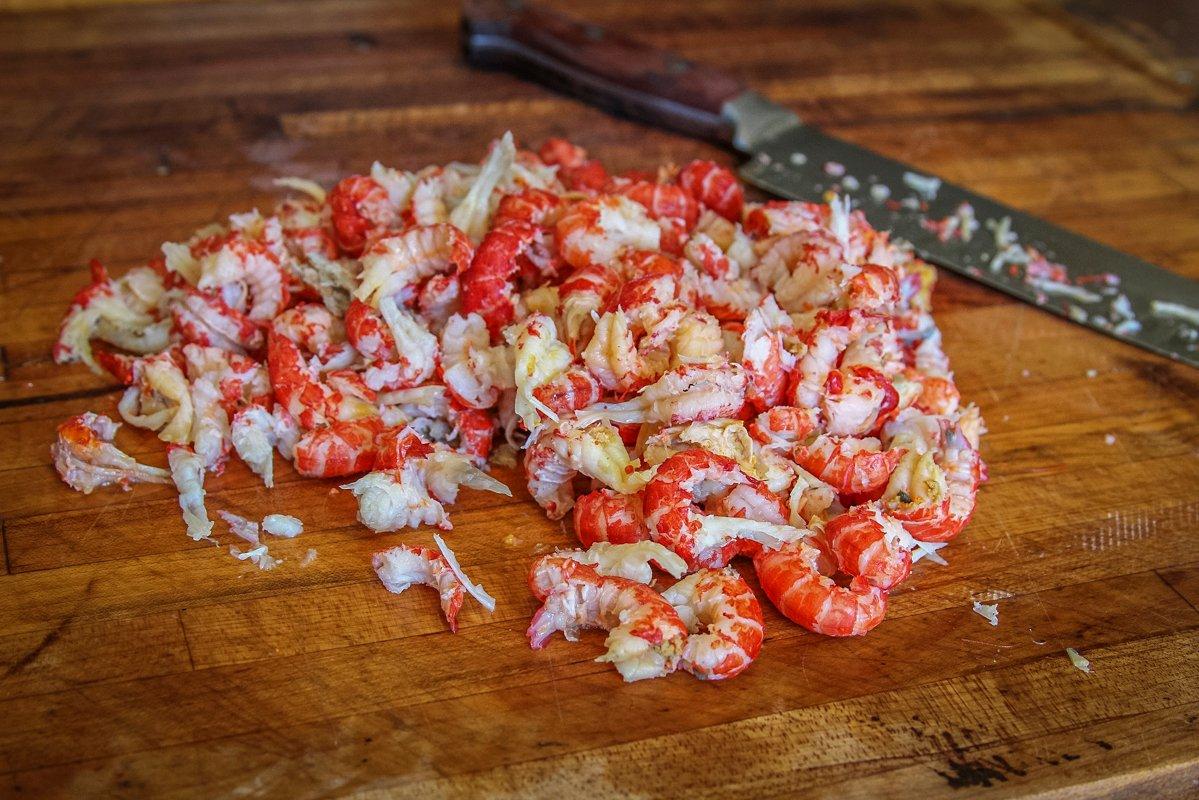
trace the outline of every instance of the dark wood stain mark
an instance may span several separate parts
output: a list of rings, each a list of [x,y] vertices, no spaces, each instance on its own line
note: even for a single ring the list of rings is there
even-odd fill
[[[944,778],[949,786],[955,789],[973,787],[982,787],[989,788],[1000,782],[1005,782],[1009,779],[1006,774],[1000,770],[983,762],[958,761],[953,759],[948,759],[947,763],[950,767],[949,771],[935,770],[936,773]]]
[[[1138,378],[1153,385],[1163,393],[1189,403],[1199,396],[1199,380],[1195,380],[1186,366],[1163,361],[1134,358],[1123,358],[1124,365],[1130,369]]]
[[[48,632],[36,646],[6,669],[3,677],[6,679],[19,673],[32,663],[48,648],[55,643],[73,620],[73,616],[69,616],[60,621],[56,627]]]
[[[941,735],[956,757],[946,757],[948,770],[933,770],[939,775],[944,778],[949,786],[955,789],[973,787],[989,788],[996,784],[1005,782],[1013,775],[1019,777],[1027,775],[1027,770],[1013,765],[1002,755],[998,755],[972,760],[968,757],[969,751],[957,743],[953,735],[946,731]]]

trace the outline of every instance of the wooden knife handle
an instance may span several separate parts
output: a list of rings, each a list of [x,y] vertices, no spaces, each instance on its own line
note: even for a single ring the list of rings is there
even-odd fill
[[[463,0],[463,45],[468,61],[474,66],[512,71],[613,112],[727,144],[731,140],[732,124],[721,115],[723,105],[746,90],[744,85],[728,75],[560,13],[518,0]]]

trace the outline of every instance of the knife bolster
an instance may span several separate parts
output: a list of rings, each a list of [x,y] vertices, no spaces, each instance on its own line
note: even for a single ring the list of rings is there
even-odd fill
[[[755,152],[761,144],[775,137],[783,131],[801,124],[798,116],[788,109],[751,90],[747,90],[731,100],[725,102],[722,108],[722,115],[732,126],[732,144],[738,150],[747,153]]]

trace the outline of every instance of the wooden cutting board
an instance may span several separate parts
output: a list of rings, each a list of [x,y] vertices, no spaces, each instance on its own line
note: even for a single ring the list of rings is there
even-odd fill
[[[473,74],[459,62],[452,4],[274,1],[254,4],[103,7],[0,17],[0,344],[0,495],[5,562],[0,579],[0,794],[7,796],[518,796],[753,797],[1192,796],[1199,791],[1199,373],[1090,333],[948,275],[936,288],[937,315],[964,395],[980,404],[991,431],[982,446],[992,471],[973,524],[947,551],[949,567],[922,564],[894,597],[888,621],[865,638],[840,641],[807,634],[767,609],[768,638],[758,664],[727,685],[706,685],[683,675],[626,686],[598,656],[601,635],[531,653],[522,635],[534,605],[522,581],[533,552],[569,538],[541,515],[510,472],[514,500],[464,493],[450,539],[467,570],[499,598],[494,615],[468,604],[457,636],[445,632],[431,591],[389,595],[374,581],[369,554],[402,541],[429,543],[430,530],[374,537],[355,523],[351,497],[286,471],[268,492],[238,463],[210,482],[209,506],[250,515],[293,512],[308,524],[300,539],[273,547],[286,563],[266,574],[185,536],[172,489],[157,486],[79,496],[57,481],[46,452],[57,422],[86,408],[115,415],[116,388],[81,368],[55,368],[48,353],[61,314],[92,256],[121,271],[211,219],[272,201],[270,179],[295,174],[328,183],[377,159],[402,168],[479,156],[490,139],[509,127],[525,142],[567,135],[619,169],[727,155],[693,141],[622,122],[504,75]],[[649,3],[573,3],[575,12],[729,70],[835,132],[1192,276],[1199,276],[1199,119],[1192,91],[1026,3],[817,2],[794,6],[660,0]],[[140,458],[162,463],[157,441],[127,430],[119,440]],[[972,599],[998,600],[998,628],[971,612]],[[1079,649],[1094,665],[1089,676],[1071,666],[1064,648]]]

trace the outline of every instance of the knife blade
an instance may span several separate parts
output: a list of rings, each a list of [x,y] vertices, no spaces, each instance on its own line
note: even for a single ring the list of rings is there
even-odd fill
[[[477,67],[508,69],[617,113],[729,145],[752,157],[739,171],[746,181],[770,193],[795,200],[822,201],[836,195],[859,209],[873,226],[909,243],[920,258],[1099,332],[1199,368],[1199,283],[869,150],[823,133],[788,110],[719,71],[522,0],[466,0],[463,5],[463,45],[468,60]]]
[[[1178,316],[1179,308],[1199,309],[1199,283],[961,187],[924,175],[913,167],[827,135],[795,118],[786,123],[779,112],[789,113],[764,98],[742,95],[727,104],[726,113],[736,121],[734,146],[753,156],[739,171],[744,180],[764,190],[794,200],[819,201],[831,191],[850,198],[873,226],[908,242],[921,258],[1070,320],[1151,351],[1199,368],[1199,344],[1185,331],[1194,329]],[[1046,264],[1062,264],[1067,271],[1066,281],[1030,276],[1020,263],[1030,246],[1045,256]],[[979,227],[963,239],[961,217],[952,236],[943,239],[936,222],[952,217],[965,203]],[[756,118],[777,120],[766,128]]]

